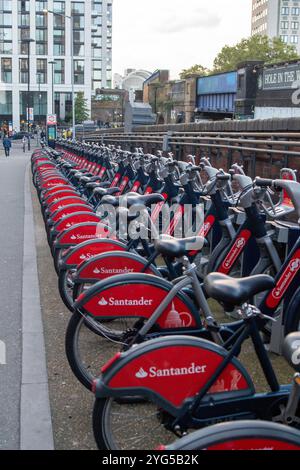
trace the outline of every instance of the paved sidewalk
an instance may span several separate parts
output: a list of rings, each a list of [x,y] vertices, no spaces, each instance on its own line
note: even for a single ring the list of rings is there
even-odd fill
[[[0,295],[1,299],[0,316],[0,340],[4,342],[6,350],[6,358],[0,362],[0,449],[18,449],[20,444],[20,398],[22,347],[21,327],[22,323],[22,281],[23,259],[24,213],[24,191],[25,169],[30,157],[30,153],[21,153],[20,144],[13,144],[10,158],[5,158],[1,140],[0,142],[0,221],[1,225],[0,234]]]
[[[0,140],[0,221],[1,225],[0,236],[0,294],[1,298],[0,317],[0,449],[16,450],[22,448],[38,449],[51,447],[52,432],[49,411],[45,418],[44,411],[48,396],[47,375],[43,363],[41,344],[43,340],[42,328],[37,328],[39,320],[41,325],[39,294],[39,288],[37,279],[34,232],[31,200],[29,188],[29,172],[25,170],[29,165],[31,153],[36,147],[36,143],[33,139],[31,151],[23,153],[21,142],[13,142],[10,158],[6,158]],[[34,362],[34,358],[39,354],[39,363]],[[45,421],[48,433],[45,437]]]

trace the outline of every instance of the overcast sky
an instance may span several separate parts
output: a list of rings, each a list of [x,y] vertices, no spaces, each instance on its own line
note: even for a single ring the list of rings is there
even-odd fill
[[[113,0],[113,72],[123,73],[125,68],[140,68],[152,71],[159,68],[170,69],[172,78],[176,78],[181,70],[197,63],[211,68],[215,56],[225,44],[231,45],[250,35],[251,13],[251,0]]]

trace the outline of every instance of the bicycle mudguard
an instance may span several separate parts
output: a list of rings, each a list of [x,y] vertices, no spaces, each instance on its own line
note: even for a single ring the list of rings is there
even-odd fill
[[[48,220],[48,224],[54,224],[63,218],[71,214],[84,210],[84,212],[89,212],[94,213],[93,209],[91,207],[87,206],[84,204],[73,204],[61,208],[51,215],[51,216]]]
[[[56,193],[57,192],[64,190],[75,189],[70,184],[67,184],[63,185],[58,185],[51,188],[45,189],[42,191],[41,195],[41,199],[44,200],[51,195]]]
[[[74,305],[74,307],[97,318],[113,318],[132,317],[149,319],[160,305],[174,286],[172,283],[162,278],[147,274],[134,273],[134,274],[117,275],[99,282],[80,295]],[[177,293],[164,310],[163,310],[156,323],[157,328],[167,330],[180,329],[188,332],[188,328],[201,328],[201,322],[198,311],[192,301],[183,291]]]
[[[93,222],[97,223],[101,221],[101,217],[97,216],[94,212],[84,211],[84,208],[82,208],[82,211],[71,214],[65,217],[56,223],[53,228],[53,232],[51,234],[55,235],[64,231],[68,229],[74,225],[77,225],[82,223],[86,223]]]
[[[115,251],[127,251],[127,246],[123,243],[110,238],[108,239],[99,239],[89,240],[80,244],[69,251],[66,256],[60,264],[60,268],[63,270],[76,268],[80,264],[84,261],[102,253],[110,252]]]
[[[57,191],[56,193],[52,194],[51,194],[44,199],[42,203],[45,206],[50,206],[51,204],[56,202],[63,198],[67,197],[71,197],[74,196],[74,197],[78,196],[78,194],[75,190],[70,187],[69,189],[65,190]]]
[[[92,282],[94,283],[112,276],[120,274],[141,273],[152,274],[161,277],[159,270],[155,266],[151,265],[147,267],[148,262],[145,258],[137,254],[130,252],[122,252],[114,251],[100,254],[86,261],[84,261],[78,266],[76,275],[74,279],[74,283]]]
[[[110,233],[110,228],[98,221],[99,222],[81,223],[73,226],[68,229],[59,235],[54,243],[55,249],[67,248],[68,247],[80,244],[84,241],[99,238],[108,238]]]
[[[49,161],[40,159],[42,160],[34,163],[34,172],[38,172],[40,173],[43,171],[51,169],[56,169],[56,165],[48,160]]]
[[[52,214],[63,207],[70,205],[75,204],[85,205],[89,207],[90,205],[79,196],[78,195],[76,196],[71,196],[62,198],[48,206],[47,211],[48,209],[49,214]]]
[[[273,422],[243,420],[217,424],[194,432],[176,441],[172,444],[167,446],[160,446],[159,450],[177,451],[180,450],[258,450],[270,451],[277,450],[300,450],[300,435],[299,430],[294,429],[289,426]]]
[[[62,186],[68,184],[68,181],[65,179],[61,177],[51,177],[50,179],[45,182],[41,184],[40,189],[42,190],[56,186],[60,185]]]
[[[184,404],[188,404],[202,389],[211,378],[228,353],[225,349],[209,341],[189,336],[167,336],[148,341],[132,348],[125,352],[116,354],[102,369],[102,377],[94,383],[96,398],[111,397],[122,397],[141,396],[147,398],[175,416],[179,414]],[[255,391],[253,382],[245,369],[237,359],[233,358],[216,380],[203,399],[203,403],[208,403],[213,408],[213,403],[219,400],[225,401],[253,395]]]

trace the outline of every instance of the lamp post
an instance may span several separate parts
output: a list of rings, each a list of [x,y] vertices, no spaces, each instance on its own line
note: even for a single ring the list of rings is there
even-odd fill
[[[27,48],[28,56],[27,56],[28,76],[28,81],[27,79],[28,85],[27,98],[26,102],[27,110],[27,121],[28,141],[28,150],[30,150],[30,145],[29,126],[29,118],[30,98],[30,44],[33,42],[35,42],[35,40],[31,38],[23,40],[24,43],[27,43],[28,47]]]
[[[75,101],[74,80],[74,59],[73,54],[74,32],[73,30],[74,26],[74,18],[72,14],[68,15],[56,12],[52,10],[44,9],[43,12],[45,14],[51,14],[65,18],[68,18],[70,21],[71,35],[70,33],[71,43],[70,51],[71,59],[71,74],[72,96],[72,132],[73,138],[75,141],[76,136],[75,119]]]
[[[49,61],[48,64],[52,66],[52,114],[55,114],[55,107],[54,90],[54,66],[56,63],[56,61],[52,60],[54,61]]]
[[[39,106],[39,120],[41,120],[41,73],[37,73],[38,83],[38,90],[39,94],[38,96],[39,100],[38,98]]]
[[[38,101],[39,117],[39,126],[37,136],[37,146],[38,146],[40,141],[40,137],[41,115],[41,73],[37,73],[38,83],[38,93],[39,93],[38,97]]]

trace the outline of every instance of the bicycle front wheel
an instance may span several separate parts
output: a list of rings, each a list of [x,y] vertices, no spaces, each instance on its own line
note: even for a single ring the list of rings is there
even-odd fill
[[[135,318],[125,318],[102,322],[96,318],[86,315],[85,316],[76,311],[70,318],[66,333],[65,342],[66,353],[69,364],[73,372],[79,381],[87,388],[91,391],[93,380],[101,375],[101,367],[118,352],[124,349],[126,345],[125,338],[126,332],[131,331],[139,319]]]
[[[175,437],[174,433],[166,428],[165,422],[173,417],[168,416],[160,409],[155,404],[145,400],[141,401],[139,396],[136,403],[131,401],[126,404],[126,398],[122,401],[114,398],[96,399],[93,411],[93,429],[95,440],[99,450],[148,450],[155,449],[161,444],[171,443]]]

